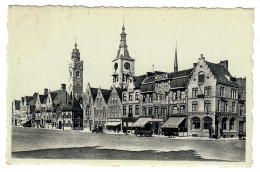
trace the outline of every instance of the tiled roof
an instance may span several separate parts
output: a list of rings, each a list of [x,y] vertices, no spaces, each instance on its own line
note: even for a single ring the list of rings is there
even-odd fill
[[[51,91],[51,93],[57,93],[57,94],[62,90],[54,90],[56,91]]]
[[[125,89],[117,88],[116,89],[117,93],[122,103],[122,92],[126,90]]]
[[[30,112],[35,112],[35,105],[30,105]]]
[[[15,110],[20,110],[20,101],[18,100],[14,100],[15,104]]]
[[[42,104],[46,104],[47,99],[47,95],[39,95],[40,99],[40,101]]]
[[[170,78],[174,78],[186,76],[190,75],[193,69],[193,68],[185,70],[174,72],[168,73],[168,77]]]
[[[155,78],[155,76],[150,76],[144,80],[144,83],[147,83],[154,82]]]
[[[57,97],[58,93],[59,92],[50,92],[52,100],[53,100]]]
[[[80,101],[74,100],[71,105],[69,104],[65,104],[67,105],[62,106],[61,110],[64,111],[81,111],[82,110],[79,102]]]
[[[110,98],[111,90],[101,89],[102,94],[106,102],[108,102],[109,96]]]
[[[142,75],[140,76],[135,76],[133,77],[134,81],[134,85],[136,89],[140,88],[141,86],[142,81],[146,78],[146,75]]]
[[[225,68],[223,65],[213,63],[207,62],[207,64],[211,70],[213,74],[216,78],[219,81],[226,82],[230,82],[227,78],[226,76],[231,77],[232,77],[228,70],[226,69]]]
[[[189,77],[185,77],[181,78],[173,79],[171,82],[171,88],[173,88],[186,87],[189,80]]]
[[[26,104],[30,104],[29,103],[33,98],[33,96],[25,96],[26,98]]]
[[[98,88],[96,88],[90,87],[90,90],[93,97],[94,102],[95,100],[98,92]]]
[[[151,92],[152,91],[153,92],[155,90],[154,87],[155,84],[153,83],[149,83],[151,84],[142,84],[141,87],[141,92]]]

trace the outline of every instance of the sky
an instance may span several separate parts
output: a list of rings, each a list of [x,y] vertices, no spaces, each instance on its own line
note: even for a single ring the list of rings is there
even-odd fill
[[[231,10],[217,9],[186,9],[166,8],[162,9],[150,8],[97,8],[75,7],[19,7],[13,6],[9,8],[8,17],[8,33],[9,37],[8,44],[8,98],[12,100],[22,98],[20,96],[31,95],[35,92],[43,93],[44,88],[48,88],[52,91],[59,89],[62,82],[68,85],[69,72],[68,68],[71,58],[71,54],[76,39],[84,65],[83,75],[84,91],[88,82],[94,87],[110,88],[112,84],[112,78],[111,76],[113,69],[112,61],[116,56],[120,41],[120,35],[124,20],[127,36],[128,51],[131,57],[135,59],[135,75],[141,75],[152,70],[152,64],[157,71],[173,72],[174,67],[174,53],[177,40],[178,62],[179,70],[192,68],[193,63],[197,62],[200,54],[204,54],[206,60],[217,64],[221,60],[229,60],[229,72],[236,77],[249,77],[251,74],[252,60],[252,45],[253,33],[252,29],[253,19],[253,11],[248,9],[235,9]]]

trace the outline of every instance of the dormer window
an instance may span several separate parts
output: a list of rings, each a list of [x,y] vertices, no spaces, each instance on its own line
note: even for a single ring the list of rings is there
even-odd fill
[[[200,72],[198,75],[198,80],[199,84],[204,83],[205,79],[205,76],[203,72]]]

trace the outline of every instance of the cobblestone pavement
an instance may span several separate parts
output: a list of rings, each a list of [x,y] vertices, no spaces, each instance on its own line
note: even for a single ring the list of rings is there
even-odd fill
[[[139,159],[156,160],[208,160],[241,161],[245,161],[245,141],[241,140],[211,140],[207,139],[203,140],[181,139],[176,139],[161,137],[137,137],[133,135],[94,134],[85,132],[73,131],[64,131],[40,129],[13,127],[12,130],[12,156],[15,158],[39,158],[62,159],[131,159],[135,160]]]

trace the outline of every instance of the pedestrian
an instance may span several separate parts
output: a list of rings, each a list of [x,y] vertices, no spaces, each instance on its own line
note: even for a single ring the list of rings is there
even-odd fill
[[[209,138],[211,138],[212,134],[212,126],[210,126],[209,129]]]

